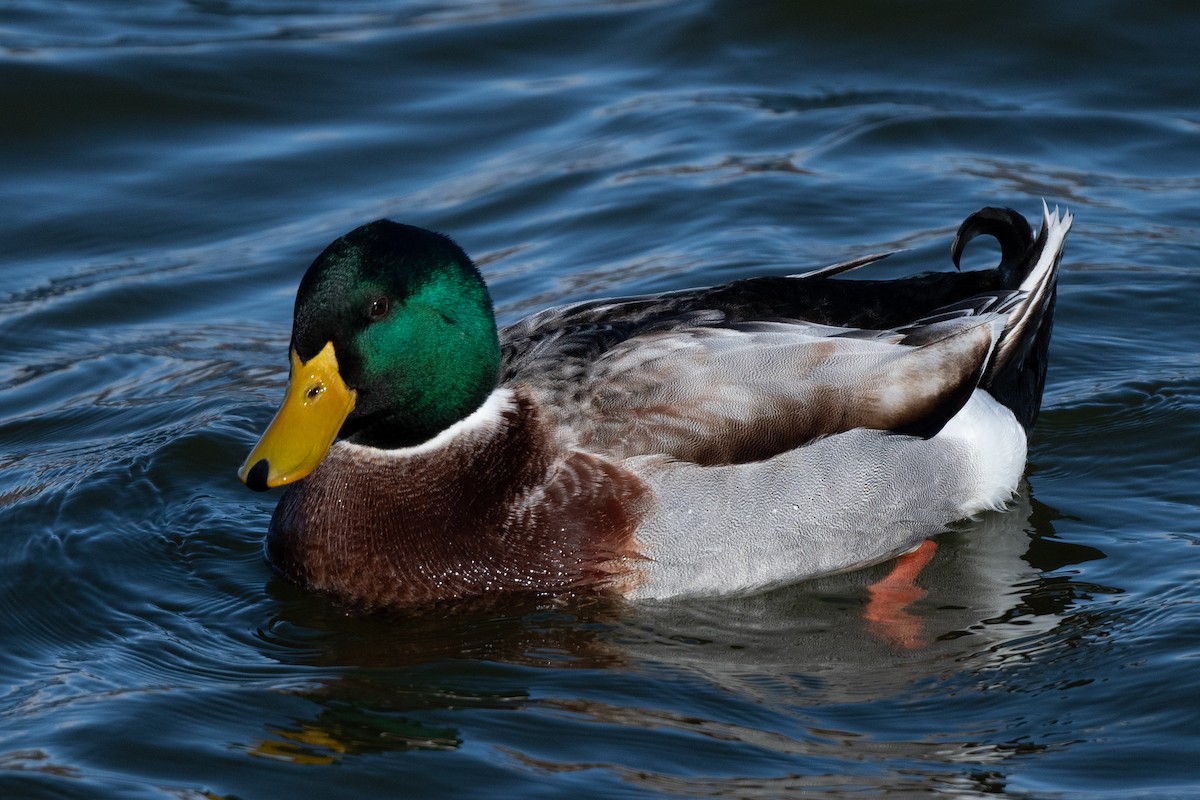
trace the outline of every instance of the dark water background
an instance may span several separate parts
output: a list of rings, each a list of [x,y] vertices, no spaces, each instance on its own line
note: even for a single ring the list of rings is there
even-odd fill
[[[330,0],[18,0],[0,6],[0,790],[2,798],[535,797],[1200,797],[1200,494],[1200,279],[1200,6],[1182,2],[1007,3],[563,2],[334,2]],[[663,290],[814,266],[882,249],[909,248],[874,276],[948,265],[949,238],[963,216],[982,205],[1010,205],[1035,218],[1043,198],[1077,214],[1064,267],[1045,409],[1032,441],[1028,486],[1012,513],[988,516],[942,538],[908,622],[919,647],[905,649],[863,621],[867,587],[886,567],[749,596],[660,604],[513,601],[391,619],[355,616],[273,578],[260,549],[274,497],[251,494],[233,476],[282,390],[293,289],[325,242],[381,215],[450,232],[482,263],[504,322],[551,303],[607,294]],[[972,264],[995,256],[981,243]]]

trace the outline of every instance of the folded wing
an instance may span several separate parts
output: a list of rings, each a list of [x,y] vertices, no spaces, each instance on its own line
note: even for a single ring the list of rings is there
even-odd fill
[[[719,328],[696,328],[636,336],[608,350],[572,383],[572,398],[561,396],[557,386],[539,387],[543,409],[577,437],[573,445],[619,457],[657,453],[702,465],[735,464],[761,460],[822,437],[857,428],[869,428],[925,437],[933,436],[966,403],[984,373],[1003,318],[988,315],[935,323],[910,333],[880,332],[868,339],[855,332],[802,323],[758,323]]]

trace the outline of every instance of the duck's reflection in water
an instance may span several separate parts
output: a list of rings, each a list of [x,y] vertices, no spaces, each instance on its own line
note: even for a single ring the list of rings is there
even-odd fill
[[[490,603],[448,604],[405,617],[350,614],[281,583],[273,586],[283,610],[263,636],[281,659],[321,668],[321,683],[298,692],[313,704],[316,713],[286,725],[268,724],[268,734],[251,748],[254,755],[315,763],[337,762],[349,755],[394,750],[459,748],[470,736],[472,711],[533,712],[587,727],[612,725],[627,731],[679,732],[790,756],[867,759],[882,746],[891,760],[910,747],[913,756],[943,764],[1005,758],[1004,747],[943,740],[933,753],[928,741],[870,741],[839,722],[844,711],[924,693],[945,682],[978,683],[979,675],[1006,669],[1014,642],[1050,640],[1079,595],[1110,589],[1075,584],[1063,567],[1104,556],[1099,551],[1055,539],[1052,509],[1032,501],[1026,487],[1009,512],[988,514],[940,537],[928,560],[910,581],[915,593],[890,616],[874,614],[872,588],[893,571],[893,563],[749,595],[633,604],[599,598],[508,598]],[[787,715],[790,730],[730,720],[701,701],[690,707],[677,693],[655,694],[659,681],[729,698],[727,705],[745,704]],[[509,742],[494,745],[533,770],[580,769],[590,766],[571,759],[550,762]],[[636,702],[596,695],[585,689],[608,682],[641,686]],[[601,757],[594,763],[624,774],[628,767]],[[639,780],[669,779],[638,769]],[[767,794],[787,787],[769,781],[762,790]]]

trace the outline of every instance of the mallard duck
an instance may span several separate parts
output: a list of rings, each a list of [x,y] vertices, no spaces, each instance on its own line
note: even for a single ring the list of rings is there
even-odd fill
[[[950,248],[955,267],[971,238],[984,233],[998,239],[1002,258],[995,269],[926,273],[896,280],[837,280],[887,254],[869,256],[800,275],[751,278],[709,288],[583,302],[542,311],[498,331],[485,281],[467,254],[445,235],[382,219],[362,226],[331,243],[308,269],[298,288],[290,347],[290,376],[282,406],[238,473],[255,490],[285,486],[266,536],[268,557],[284,576],[353,605],[392,607],[505,592],[602,592],[638,599],[742,591],[870,565],[912,550],[956,520],[1006,506],[1024,472],[1028,432],[1040,409],[1060,257],[1073,216],[1045,209],[1039,234],[1012,209],[984,208],[965,219]]]

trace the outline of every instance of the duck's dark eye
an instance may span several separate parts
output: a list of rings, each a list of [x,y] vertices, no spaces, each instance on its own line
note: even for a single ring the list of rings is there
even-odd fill
[[[371,320],[378,320],[386,316],[390,309],[390,300],[386,297],[377,297],[372,300],[370,306],[368,314]]]

